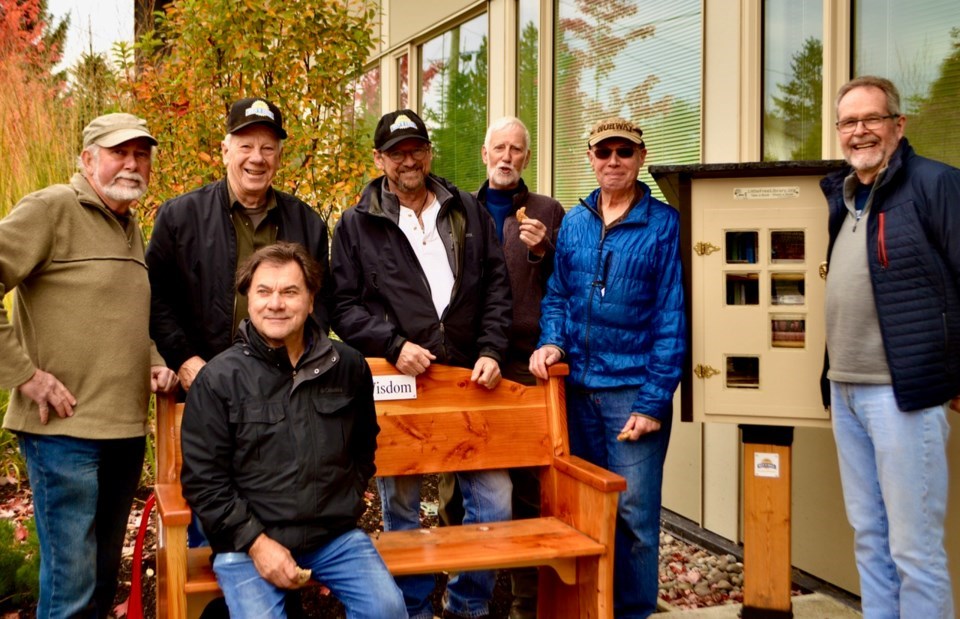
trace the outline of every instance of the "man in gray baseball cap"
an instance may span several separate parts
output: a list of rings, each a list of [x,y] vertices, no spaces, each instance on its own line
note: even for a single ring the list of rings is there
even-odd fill
[[[150,391],[175,389],[178,376],[165,365],[149,337],[149,289],[142,236],[131,207],[147,190],[156,141],[141,118],[123,113],[98,116],[84,130],[78,173],[66,184],[52,185],[24,197],[0,224],[0,297],[13,290],[16,300],[11,321],[0,303],[0,388],[12,390],[3,426],[17,435],[32,487],[41,560],[38,617],[107,617],[112,609],[127,521],[142,469]]]

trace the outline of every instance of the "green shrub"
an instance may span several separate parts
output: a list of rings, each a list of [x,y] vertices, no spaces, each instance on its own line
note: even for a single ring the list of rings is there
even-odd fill
[[[22,542],[16,539],[16,526],[12,521],[0,520],[0,609],[14,609],[35,603],[39,594],[39,577],[40,561],[39,544],[34,522],[31,518],[24,524],[28,532],[26,539]]]

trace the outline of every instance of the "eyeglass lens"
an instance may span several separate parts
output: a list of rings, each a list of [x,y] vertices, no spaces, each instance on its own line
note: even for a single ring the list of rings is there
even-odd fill
[[[594,155],[599,159],[604,160],[609,158],[613,152],[616,152],[618,158],[623,159],[632,158],[637,150],[631,147],[619,147],[615,149],[604,147],[594,148]]]
[[[408,156],[412,156],[415,161],[422,161],[430,150],[422,147],[410,150],[391,150],[385,154],[395,163],[402,163]]]
[[[836,123],[837,128],[843,133],[851,133],[855,131],[859,123],[863,123],[864,127],[868,130],[875,130],[881,127],[885,120],[898,117],[895,115],[888,115],[886,116],[873,116],[857,119],[849,119],[841,120]]]

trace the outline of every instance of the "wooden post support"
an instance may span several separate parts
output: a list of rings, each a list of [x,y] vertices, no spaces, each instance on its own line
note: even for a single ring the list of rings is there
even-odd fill
[[[791,595],[791,449],[793,438],[793,427],[740,425],[744,454],[744,597],[741,619],[776,619],[793,617]]]

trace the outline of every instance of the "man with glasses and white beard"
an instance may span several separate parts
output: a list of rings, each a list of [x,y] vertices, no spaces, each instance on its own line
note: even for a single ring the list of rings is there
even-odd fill
[[[871,619],[906,617],[953,619],[953,599],[944,539],[948,484],[947,445],[949,430],[947,408],[960,392],[960,176],[959,169],[917,155],[904,135],[906,123],[896,85],[883,77],[861,76],[842,86],[836,100],[838,139],[848,166],[820,182],[829,205],[829,271],[826,282],[826,333],[828,357],[824,385],[825,404],[830,404],[847,517],[854,530],[864,618]]]

